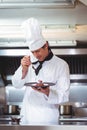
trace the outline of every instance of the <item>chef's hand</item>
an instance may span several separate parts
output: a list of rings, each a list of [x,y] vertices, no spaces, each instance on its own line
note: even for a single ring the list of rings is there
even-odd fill
[[[22,71],[22,79],[25,78],[26,75],[28,71],[28,67],[29,67],[31,63],[30,58],[29,56],[25,56],[21,59]]]
[[[48,96],[49,96],[49,90],[50,92],[49,86],[44,87],[44,83],[43,85],[42,81],[40,81],[35,85],[37,86],[32,87],[33,89],[39,92],[41,92]]]

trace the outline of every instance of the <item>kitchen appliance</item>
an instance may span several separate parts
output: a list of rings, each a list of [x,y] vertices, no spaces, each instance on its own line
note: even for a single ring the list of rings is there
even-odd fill
[[[59,124],[62,125],[87,125],[87,117],[70,117],[64,118],[66,117],[60,117],[59,120]]]
[[[79,110],[76,108],[74,111],[74,115],[72,116],[66,116],[64,115],[59,117],[59,124],[62,125],[87,125],[87,108],[79,108]]]
[[[59,105],[62,106],[63,110],[61,114],[60,112],[59,123],[63,125],[69,124],[73,125],[74,124],[86,125],[87,123],[87,103],[81,102],[66,102],[66,103]],[[67,114],[66,113],[66,109],[65,109],[66,107],[70,108],[68,109],[67,110],[69,110],[69,112],[72,112]],[[65,114],[64,112],[65,111]]]
[[[29,0],[25,1],[21,0],[23,1],[19,0],[18,1],[17,3],[17,0],[16,1],[16,2],[12,0],[13,1],[10,0],[10,3],[9,0],[6,0],[6,2],[2,0],[0,3],[0,8],[56,8],[61,7],[59,8],[64,7],[74,7],[77,1],[78,0],[55,0],[57,1],[53,0],[48,1],[50,0],[43,1],[45,0]]]

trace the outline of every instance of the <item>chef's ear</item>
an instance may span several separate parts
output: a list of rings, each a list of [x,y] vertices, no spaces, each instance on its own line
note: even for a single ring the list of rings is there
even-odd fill
[[[47,49],[49,45],[48,46],[48,42],[47,40],[45,46]]]
[[[48,43],[46,41],[44,45],[42,48],[48,48]]]

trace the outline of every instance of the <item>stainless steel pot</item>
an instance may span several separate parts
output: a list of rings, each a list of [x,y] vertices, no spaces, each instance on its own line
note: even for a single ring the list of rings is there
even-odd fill
[[[59,105],[59,109],[60,115],[65,116],[63,115],[77,116],[85,116],[83,115],[87,116],[87,103],[81,102],[64,102],[66,103],[62,103]]]
[[[59,104],[62,105],[72,105],[70,106],[78,108],[87,107],[87,103],[83,102],[66,102]]]
[[[66,115],[70,115],[71,116],[73,114],[72,105],[59,105],[59,111],[60,115],[63,115],[61,116]]]
[[[9,115],[9,114],[11,115],[18,114],[16,115],[20,114],[20,109],[18,105],[4,105],[3,108],[3,114],[5,114]]]

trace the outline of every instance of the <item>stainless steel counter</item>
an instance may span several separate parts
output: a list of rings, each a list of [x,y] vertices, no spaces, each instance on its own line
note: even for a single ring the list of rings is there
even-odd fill
[[[17,125],[19,124],[14,124],[12,123],[10,118],[8,117],[3,118],[5,117],[0,118],[0,120],[3,122],[1,123],[0,121],[0,130],[39,130],[37,129],[42,130],[71,130],[75,129],[84,130],[82,129],[87,130],[87,118],[83,118],[83,123],[80,118],[74,119],[76,118],[70,118],[72,119],[67,118],[65,122],[65,119],[64,118],[60,118],[62,119],[58,121],[61,121],[57,124],[36,124],[38,125],[34,124],[30,124],[26,125],[22,124]]]
[[[59,124],[62,125],[87,125],[87,117],[80,117],[74,116],[68,117],[70,116],[63,117],[65,116],[60,116],[59,120]]]
[[[73,129],[77,130],[75,129],[84,130],[82,129],[87,130],[87,126],[86,125],[80,126],[82,125],[44,125],[46,126],[42,125],[33,125],[35,126],[31,125],[22,125],[24,126],[18,125],[11,125],[13,126],[7,125],[0,125],[0,130],[73,130]]]
[[[28,124],[30,126],[31,125],[35,125],[33,126],[37,125],[41,125],[39,126],[44,125],[44,126],[47,125],[48,126],[49,125],[53,126],[51,125],[58,125],[56,126],[61,125],[87,125],[87,117],[82,117],[68,116],[60,116],[59,121],[58,123],[51,123],[47,124],[49,123],[45,124],[47,123],[43,124],[39,123],[37,124],[33,123],[35,124]],[[21,121],[19,120],[19,121],[18,123],[16,119],[20,119],[21,119],[21,116],[19,115],[2,115],[4,116],[0,116],[0,126],[3,125],[10,125],[8,126],[16,125],[23,126],[24,125],[25,127],[26,124],[21,124]],[[14,119],[16,120],[13,120]]]

